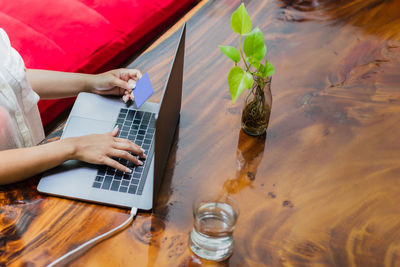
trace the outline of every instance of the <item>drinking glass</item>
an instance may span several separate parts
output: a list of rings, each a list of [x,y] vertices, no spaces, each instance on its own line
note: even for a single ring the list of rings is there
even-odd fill
[[[194,227],[190,235],[189,242],[190,249],[198,256],[208,260],[221,261],[227,259],[232,254],[234,246],[233,233],[239,213],[239,208],[232,198],[225,196],[219,196],[207,195],[196,199],[193,204]]]

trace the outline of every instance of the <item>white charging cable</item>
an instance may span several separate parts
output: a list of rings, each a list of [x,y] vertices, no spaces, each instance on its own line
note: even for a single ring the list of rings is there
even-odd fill
[[[130,213],[130,217],[124,222],[120,225],[109,231],[86,242],[73,250],[65,254],[48,265],[48,267],[52,267],[55,266],[83,249],[84,249],[88,250],[102,241],[112,236],[131,224],[133,220],[137,213],[137,208],[133,207],[132,208]]]

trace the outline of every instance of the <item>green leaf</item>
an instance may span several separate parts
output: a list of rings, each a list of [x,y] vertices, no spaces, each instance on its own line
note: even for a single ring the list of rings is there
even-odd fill
[[[234,11],[231,17],[231,26],[234,32],[238,33],[242,35],[250,33],[252,25],[250,17],[243,3],[238,7],[239,8],[235,11]]]
[[[238,50],[235,47],[231,46],[222,46],[220,45],[219,47],[220,49],[225,55],[236,63],[238,63],[240,60],[240,54]]]
[[[268,61],[266,61],[265,66],[263,72],[264,76],[266,77],[271,76],[274,74],[275,70],[273,64]]]
[[[228,80],[229,88],[233,103],[234,101],[234,104],[239,96],[240,96],[244,89],[248,89],[252,87],[253,83],[253,79],[252,75],[248,72],[246,72],[241,68],[236,66],[231,69],[228,76]]]
[[[265,57],[266,51],[266,47],[263,34],[259,28],[257,27],[248,35],[246,36],[243,47],[245,53],[247,57],[252,57],[260,61]]]
[[[254,67],[258,70],[261,64],[260,63],[257,59],[250,57],[246,59],[248,60],[247,61]]]

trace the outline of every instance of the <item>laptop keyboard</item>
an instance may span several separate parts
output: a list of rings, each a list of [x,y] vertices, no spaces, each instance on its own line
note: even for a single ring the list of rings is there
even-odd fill
[[[141,195],[142,194],[150,163],[145,159],[140,159],[144,162],[143,166],[137,166],[125,159],[117,158],[117,161],[131,169],[132,169],[132,173],[125,173],[105,165],[100,166],[92,187],[105,190],[117,191],[125,193]],[[125,108],[121,108],[116,124],[119,128],[118,137],[125,138],[130,140],[143,148],[148,158],[151,159],[153,138],[155,133],[155,118],[154,113],[135,110]]]

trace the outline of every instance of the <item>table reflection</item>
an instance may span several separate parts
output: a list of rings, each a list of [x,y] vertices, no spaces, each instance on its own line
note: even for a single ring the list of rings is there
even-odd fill
[[[255,181],[258,168],[259,165],[262,160],[264,152],[266,140],[266,133],[262,135],[257,137],[253,137],[249,136],[240,129],[236,154],[237,167],[236,174],[235,178],[226,180],[223,186],[225,193],[231,194],[235,194],[243,189],[248,186],[252,186],[253,182]]]

